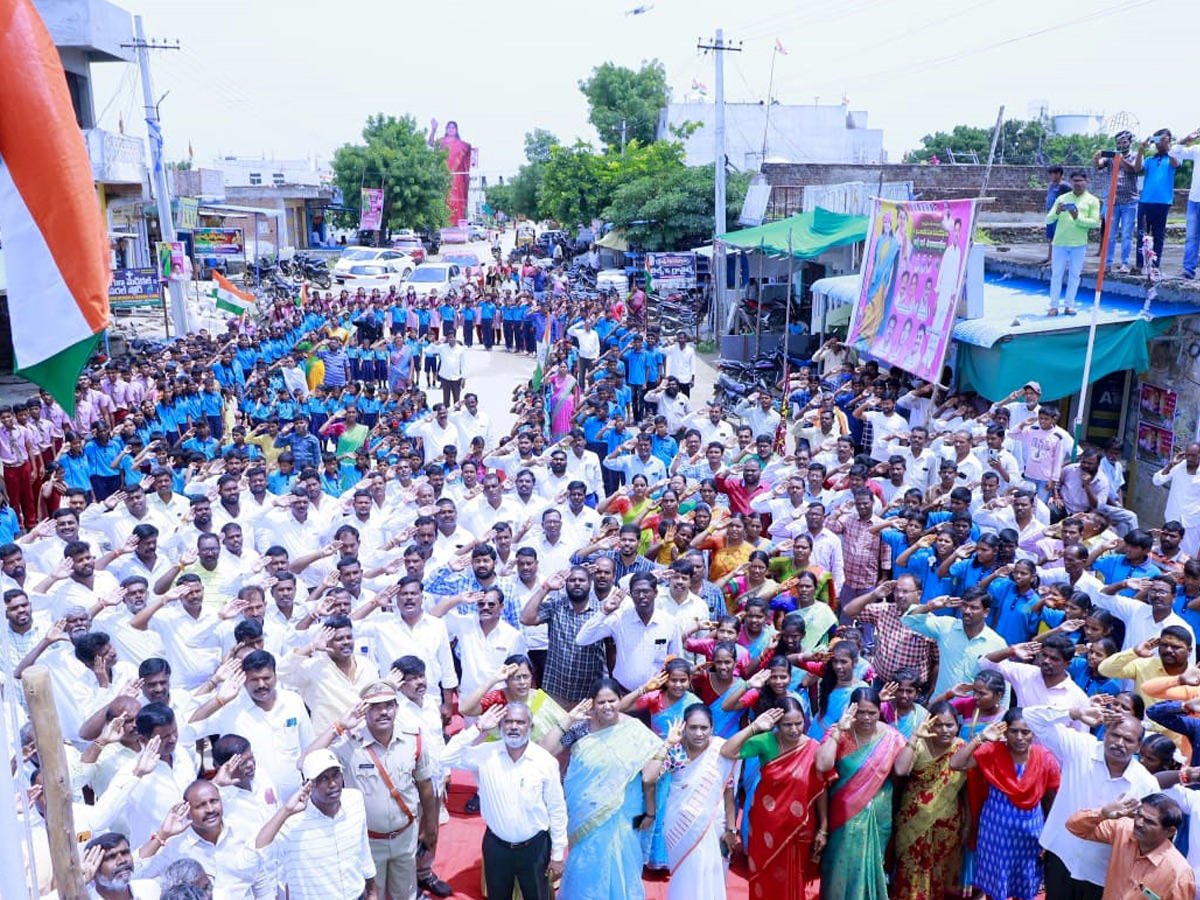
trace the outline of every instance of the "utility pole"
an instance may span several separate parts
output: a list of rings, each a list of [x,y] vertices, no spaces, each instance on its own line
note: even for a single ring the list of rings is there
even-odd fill
[[[178,241],[173,218],[167,176],[162,157],[162,135],[158,111],[155,103],[150,73],[148,51],[162,49],[178,50],[180,45],[157,42],[148,43],[145,38],[141,16],[135,16],[135,42],[121,46],[134,48],[138,54],[152,164],[152,177],[162,240],[168,242]],[[170,299],[170,318],[177,337],[190,331],[183,280],[173,278],[168,280],[167,287]]]
[[[726,230],[726,181],[725,122],[723,72],[724,74],[723,53],[728,51],[741,52],[741,46],[734,47],[724,41],[723,29],[717,29],[712,43],[699,42],[696,49],[713,52],[715,67],[715,170],[713,274],[715,286],[714,298],[718,321],[714,336],[719,336],[725,319],[724,294],[726,281],[724,252],[718,245],[717,237]]]
[[[620,154],[624,158],[627,138],[627,119],[623,115],[621,122],[621,131]]]

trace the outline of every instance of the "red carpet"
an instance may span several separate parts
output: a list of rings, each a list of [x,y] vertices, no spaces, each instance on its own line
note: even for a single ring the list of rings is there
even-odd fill
[[[440,830],[436,860],[434,868],[437,874],[451,884],[455,892],[454,896],[482,900],[480,854],[480,848],[485,826],[481,816],[469,816],[464,813],[464,805],[474,792],[474,786],[468,774],[456,771],[450,786],[447,804],[451,818]],[[748,887],[744,876],[736,871],[730,873],[727,884],[728,900],[748,900]],[[665,900],[667,893],[667,882],[663,881],[646,881],[645,886],[647,900]]]

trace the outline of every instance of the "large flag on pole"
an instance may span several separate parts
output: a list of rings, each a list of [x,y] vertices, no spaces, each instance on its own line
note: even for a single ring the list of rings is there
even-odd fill
[[[3,235],[8,285],[8,304],[17,373],[46,388],[70,416],[74,414],[75,383],[109,321],[109,246],[87,152],[57,50],[31,0],[0,0],[0,131],[0,231]]]
[[[551,335],[552,324],[553,320],[551,314],[546,313],[546,324],[542,340],[536,347],[537,360],[532,380],[532,388],[535,392],[541,390],[544,378],[544,371],[547,359]]]
[[[255,306],[256,300],[253,294],[238,290],[229,280],[214,270],[214,284],[209,296],[214,300],[217,309],[226,312],[239,316],[243,315]]]

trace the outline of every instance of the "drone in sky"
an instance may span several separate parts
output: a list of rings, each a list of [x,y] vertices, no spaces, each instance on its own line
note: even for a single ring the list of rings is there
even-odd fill
[[[626,11],[626,16],[635,16],[645,14],[654,8],[652,4],[644,4]]]

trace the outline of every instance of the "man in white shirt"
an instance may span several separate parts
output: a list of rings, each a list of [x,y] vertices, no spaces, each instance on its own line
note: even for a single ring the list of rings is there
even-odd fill
[[[599,455],[587,449],[586,439],[582,429],[576,428],[571,431],[571,440],[567,457],[567,471],[572,478],[581,480],[586,487],[588,494],[598,494],[602,489],[603,483]]]
[[[142,745],[142,752],[116,775],[94,808],[94,820],[98,827],[114,830],[122,829],[133,845],[141,847],[160,824],[172,806],[178,803],[188,785],[195,780],[198,768],[185,744],[180,744],[178,724],[171,708],[161,703],[151,703],[141,707],[136,719],[136,730]]]
[[[662,386],[645,394],[645,402],[657,404],[658,413],[666,418],[668,430],[671,434],[675,434],[684,428],[691,411],[690,399],[683,390],[679,381],[669,376],[665,380]]]
[[[572,480],[567,487],[567,503],[561,510],[563,534],[564,540],[576,547],[581,547],[589,543],[598,536],[602,519],[595,509],[586,505],[587,487],[582,480]]]
[[[540,569],[548,574],[569,569],[571,554],[582,545],[591,541],[577,542],[572,535],[564,532],[563,517],[559,508],[553,506],[542,510],[540,526],[532,526],[530,535],[519,543],[517,547],[530,547],[536,551]]]
[[[439,603],[430,610],[430,615],[442,616],[448,632],[456,640],[461,666],[461,691],[465,697],[489,682],[493,674],[509,656],[525,652],[524,640],[520,632],[501,618],[505,602],[504,593],[498,586],[483,589],[482,596],[472,597],[453,596]],[[479,615],[444,615],[458,604],[475,602]]]
[[[456,404],[460,399],[462,386],[466,375],[466,348],[458,342],[455,332],[451,330],[440,342],[429,347],[425,352],[437,356],[439,360],[438,376],[442,389],[444,405],[448,407],[453,399]]]
[[[869,424],[872,430],[872,440],[869,455],[878,462],[886,461],[890,455],[888,444],[893,435],[904,431],[909,427],[907,421],[895,411],[897,399],[893,393],[883,393],[878,399],[869,399],[854,409],[853,417]]]
[[[678,381],[681,391],[690,397],[691,389],[695,379],[696,369],[695,352],[684,333],[681,331],[676,333],[676,344],[666,347],[664,353],[664,376],[673,377]]]
[[[475,498],[464,505],[459,516],[464,529],[475,536],[485,534],[495,522],[501,521],[514,522],[519,512],[510,501],[509,497],[504,495],[498,475],[491,471],[482,480],[482,495]]]
[[[1100,707],[1088,705],[1066,710],[1043,706],[1025,707],[1024,717],[1035,738],[1055,756],[1061,769],[1060,785],[1041,832],[1040,843],[1046,851],[1045,885],[1047,897],[1078,897],[1099,895],[1095,886],[1104,885],[1111,848],[1108,844],[1084,840],[1071,834],[1065,826],[1067,818],[1080,809],[1093,808],[1124,795],[1140,798],[1159,790],[1158,781],[1135,759],[1143,733],[1142,722],[1125,714],[1106,723]],[[1103,742],[1070,726],[1078,721],[1089,727],[1105,723]]]
[[[473,772],[479,785],[480,811],[487,826],[482,848],[488,897],[511,897],[515,883],[526,898],[549,897],[548,879],[562,876],[567,837],[567,813],[557,760],[539,746],[531,742],[532,714],[528,706],[517,701],[490,707],[475,724],[458,733],[445,747],[445,764]],[[502,741],[485,741],[487,734],[498,727]]]
[[[773,436],[779,424],[781,417],[779,412],[773,409],[773,400],[769,393],[756,391],[738,403],[735,409],[736,413],[741,416],[742,423],[750,427],[753,437],[765,434]]]
[[[188,805],[185,813],[172,808],[153,835],[139,851],[141,863],[138,873],[146,877],[159,877],[175,860],[194,859],[216,881],[229,900],[269,900],[276,892],[271,868],[264,865],[261,855],[253,849],[253,841],[258,831],[245,831],[226,822],[220,788],[211,781],[196,780],[185,789],[182,800]]]
[[[421,438],[424,463],[427,464],[441,457],[444,447],[448,445],[465,446],[469,444],[469,438],[465,438],[456,423],[450,419],[446,403],[438,403],[433,406],[433,416],[410,427],[408,433],[410,437],[417,437]]]
[[[629,589],[632,603],[623,607],[619,596],[612,594],[592,617],[582,625],[576,636],[576,643],[581,646],[588,646],[609,637],[613,638],[618,652],[612,675],[620,684],[630,690],[644,683],[660,671],[668,656],[681,654],[682,643],[674,615],[656,605],[657,579],[647,573],[636,573],[630,578]]]
[[[718,404],[710,403],[704,412],[697,412],[690,415],[685,422],[685,427],[694,427],[700,433],[702,445],[706,446],[715,441],[727,446],[733,444],[735,437],[733,425],[723,419],[723,408]]]
[[[579,381],[582,383],[588,373],[595,365],[600,355],[600,340],[599,335],[594,328],[594,321],[592,317],[587,317],[584,322],[574,325],[567,330],[567,335],[577,339],[579,346]]]
[[[195,710],[190,719],[193,726],[204,724],[195,730],[203,733],[238,734],[248,739],[259,763],[284,796],[291,796],[302,787],[298,765],[304,750],[312,741],[314,736],[309,714],[299,694],[277,687],[274,657],[266,651],[255,650],[242,659],[240,671],[223,681],[214,697]]]
[[[493,422],[489,414],[479,409],[479,402],[476,394],[468,392],[463,395],[461,407],[457,404],[451,419],[462,435],[463,445],[469,445],[472,439],[476,437],[482,437],[484,441],[484,446],[490,449],[494,444]]]

